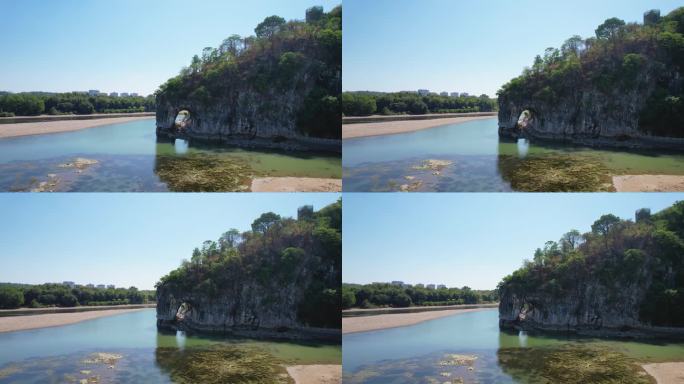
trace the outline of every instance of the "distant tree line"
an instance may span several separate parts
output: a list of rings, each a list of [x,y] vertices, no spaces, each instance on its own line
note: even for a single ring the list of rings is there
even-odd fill
[[[392,307],[432,306],[489,303],[498,301],[497,291],[491,290],[473,290],[466,286],[459,288],[451,288],[429,289],[421,287],[404,287],[387,283],[374,283],[365,285],[351,284],[342,284],[342,300],[344,309],[355,307],[365,308]]]
[[[0,95],[0,117],[23,116],[35,116],[43,114],[55,115],[72,114],[86,115],[96,113],[120,113],[151,112],[155,111],[155,96],[142,97],[138,96],[129,97],[91,96],[81,93],[52,93],[34,92],[32,93],[7,93]]]
[[[520,99],[534,99],[553,104],[565,97],[578,104],[577,92],[599,92],[599,96],[606,99],[617,98],[635,91],[642,94],[647,98],[645,103],[639,101],[635,106],[640,109],[639,126],[641,130],[652,134],[664,136],[684,137],[684,87],[680,79],[684,76],[684,6],[661,18],[659,10],[651,10],[644,13],[644,24],[628,23],[618,18],[609,18],[595,30],[595,36],[586,38],[576,35],[566,40],[560,48],[548,47],[543,55],[537,55],[531,67],[526,67],[521,75],[511,80],[498,91],[499,96]]]
[[[422,96],[415,92],[382,93],[378,92],[343,92],[342,97],[342,108],[345,116],[366,116],[374,114],[388,115],[401,114],[412,114],[417,115],[431,113],[452,113],[485,112],[495,111],[497,107],[496,99],[491,99],[487,95],[455,97],[432,95]]]
[[[26,285],[20,284],[0,284],[0,309],[12,309],[22,307],[40,308],[45,307],[74,307],[79,306],[141,304],[155,301],[155,291],[141,291],[134,287],[126,288],[102,289],[79,286],[72,288],[66,285],[59,284]]]

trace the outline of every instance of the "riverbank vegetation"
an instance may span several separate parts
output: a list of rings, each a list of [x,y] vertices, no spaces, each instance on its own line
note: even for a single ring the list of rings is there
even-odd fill
[[[535,251],[533,259],[525,261],[522,267],[503,279],[498,288],[501,297],[511,294],[517,297],[534,297],[541,302],[543,297],[551,301],[576,296],[589,287],[596,292],[606,292],[606,300],[623,303],[628,299],[619,297],[630,291],[629,302],[634,303],[639,321],[655,326],[684,327],[684,202],[677,202],[672,206],[652,216],[649,209],[642,209],[636,212],[634,221],[621,219],[611,214],[604,215],[594,222],[590,232],[582,233],[574,230],[563,235],[559,241],[550,241]],[[622,308],[623,316],[631,316],[630,310]]]
[[[225,233],[216,241],[205,241],[200,248],[195,249],[190,260],[183,261],[182,265],[161,278],[157,285],[158,291],[173,292],[176,297],[187,295],[209,299],[219,298],[223,295],[230,297],[243,294],[261,296],[260,303],[275,303],[284,300],[280,295],[289,292],[287,299],[300,322],[309,326],[337,328],[341,327],[340,312],[342,204],[341,200],[315,212],[311,206],[300,207],[297,219],[282,217],[272,212],[264,213],[252,223],[251,230],[243,232],[233,229]],[[248,292],[240,293],[245,286],[251,287]]]
[[[344,309],[355,307],[366,308],[389,307],[434,306],[489,303],[498,301],[496,291],[482,290],[473,290],[466,286],[459,288],[444,288],[432,289],[416,286],[403,286],[386,283],[375,283],[363,285],[344,283],[342,287],[342,303]]]
[[[496,99],[491,99],[487,95],[454,97],[434,95],[421,96],[416,92],[397,92],[393,93],[373,92],[343,92],[342,97],[342,108],[345,116],[366,116],[375,114],[386,115],[406,114],[417,115],[432,113],[457,113],[480,112],[491,112],[496,110],[497,106]]]
[[[593,105],[585,105],[588,99],[607,104],[610,111],[623,108],[639,111],[638,121],[639,127],[643,132],[659,136],[684,137],[684,83],[680,80],[684,72],[684,6],[663,17],[657,9],[644,13],[644,24],[627,23],[617,18],[608,19],[596,29],[595,36],[587,38],[575,35],[566,40],[560,48],[547,48],[543,56],[537,55],[531,67],[525,68],[522,74],[504,85],[498,93],[500,100],[521,100],[549,106],[571,103],[576,110],[578,104],[588,109]],[[635,95],[627,101],[616,103],[627,95]]]
[[[157,98],[172,102],[181,101],[208,106],[226,104],[226,100],[240,102],[235,92],[239,91],[256,93],[260,99],[268,100],[273,105],[285,96],[289,108],[300,108],[296,113],[297,127],[308,135],[327,138],[339,138],[341,121],[340,101],[341,79],[342,7],[338,6],[326,13],[322,7],[311,7],[306,12],[306,19],[288,21],[276,15],[268,17],[255,28],[255,35],[244,37],[237,35],[228,36],[217,48],[205,47],[201,55],[195,55],[189,66],[182,69],[179,75],[168,80],[156,91]],[[263,114],[273,113],[274,106],[265,104]],[[300,97],[304,99],[300,106],[295,101]]]
[[[23,307],[39,308],[44,307],[74,307],[82,305],[91,306],[141,304],[155,301],[155,291],[139,290],[135,287],[125,288],[98,288],[82,286],[71,287],[63,284],[49,284],[34,285],[1,283],[0,288],[0,309],[13,309]]]
[[[86,115],[96,113],[122,113],[155,112],[155,101],[154,96],[143,97],[139,96],[114,97],[106,96],[89,96],[88,94],[75,92],[66,93],[29,92],[27,93],[0,93],[0,117],[25,116],[37,116],[42,114],[55,115],[75,114],[80,115]]]

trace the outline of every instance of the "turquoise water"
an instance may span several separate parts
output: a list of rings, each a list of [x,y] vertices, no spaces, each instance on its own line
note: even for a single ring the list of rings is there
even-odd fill
[[[133,383],[145,382],[160,383],[170,383],[178,381],[178,376],[174,376],[174,370],[184,357],[192,358],[192,353],[212,347],[226,347],[233,351],[264,354],[272,362],[277,365],[300,363],[305,364],[317,363],[340,364],[341,350],[340,345],[310,344],[189,336],[182,333],[159,333],[156,328],[156,314],[154,308],[82,322],[65,326],[0,334],[0,382],[68,382],[73,378],[80,379],[100,376],[100,382]],[[120,356],[113,361],[102,363],[87,362],[97,353]],[[83,374],[84,370],[91,373]]]
[[[320,154],[253,150],[202,145],[180,140],[169,142],[158,142],[155,133],[155,121],[151,119],[111,125],[70,132],[0,139],[0,191],[25,191],[40,188],[41,182],[51,184],[44,189],[59,191],[108,191],[113,192],[136,191],[165,191],[182,189],[183,184],[175,180],[196,177],[196,171],[207,171],[208,176],[217,167],[234,173],[238,183],[229,190],[244,190],[252,176],[283,176],[337,178],[341,177],[341,161],[339,157]],[[81,168],[66,166],[79,158],[97,161]],[[194,160],[192,165],[184,167],[183,161]]]
[[[393,382],[418,383],[426,382],[445,371],[452,373],[452,378],[460,376],[468,383],[520,383],[537,382],[532,378],[514,378],[510,372],[514,371],[513,362],[501,358],[502,352],[514,350],[521,351],[570,345],[598,347],[620,352],[638,361],[684,361],[684,343],[653,343],[612,340],[534,336],[523,333],[505,333],[498,330],[498,310],[486,310],[446,317],[410,326],[377,331],[343,335],[343,366],[346,382],[389,383]],[[449,354],[455,354],[474,357],[471,371],[468,364],[460,367],[446,367],[439,361],[444,361]]]
[[[343,140],[343,187],[345,191],[388,191],[399,190],[403,185],[421,182],[413,190],[422,191],[452,191],[456,192],[515,191],[515,175],[505,171],[507,164],[517,164],[519,159],[546,158],[553,156],[567,156],[572,160],[584,162],[590,159],[605,168],[607,174],[665,174],[684,175],[684,154],[678,153],[637,152],[596,149],[574,146],[534,144],[524,140],[516,141],[501,141],[498,136],[497,118],[492,118],[444,126],[403,134],[370,137]],[[450,165],[438,171],[438,175],[431,169],[424,170],[418,169],[423,162],[430,159],[449,161]]]

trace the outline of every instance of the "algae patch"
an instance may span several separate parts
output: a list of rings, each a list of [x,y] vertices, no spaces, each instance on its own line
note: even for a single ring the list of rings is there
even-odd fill
[[[198,349],[179,350],[175,348],[156,348],[156,363],[168,373],[173,382],[178,383],[253,383],[257,384],[264,383],[292,383],[283,366],[270,354],[260,348],[242,348],[224,345]]]
[[[593,156],[574,156],[562,154],[555,155],[531,156],[524,158],[518,158],[514,156],[500,156],[498,160],[498,167],[502,177],[509,182],[514,190],[526,192],[585,192],[608,191],[612,190],[612,183],[608,169],[601,160]]]
[[[503,348],[498,351],[498,361],[504,372],[519,380],[530,383],[556,383],[579,384],[585,383],[622,384],[646,384],[650,382],[636,362],[623,354],[615,351],[603,348],[593,348],[582,346],[566,345],[561,347],[511,348]]]
[[[155,172],[163,182],[167,183],[169,190],[176,192],[228,192],[245,191],[249,190],[250,179],[254,176],[254,172],[245,162],[235,158],[200,154],[190,154],[185,156],[157,156],[155,164]]]

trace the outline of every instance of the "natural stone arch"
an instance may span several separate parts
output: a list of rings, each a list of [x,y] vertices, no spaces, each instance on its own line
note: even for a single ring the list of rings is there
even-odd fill
[[[186,131],[192,127],[198,120],[195,112],[191,108],[187,107],[180,107],[175,109],[173,114],[174,118],[174,131],[178,133],[182,133]]]
[[[527,107],[522,109],[522,110],[518,115],[518,119],[516,125],[517,128],[522,131],[531,126],[536,118],[536,113],[533,108]]]
[[[186,302],[182,302],[178,308],[176,312],[175,319],[176,323],[180,324],[181,323],[185,321],[187,317],[191,314],[192,310],[192,306],[190,303]]]

